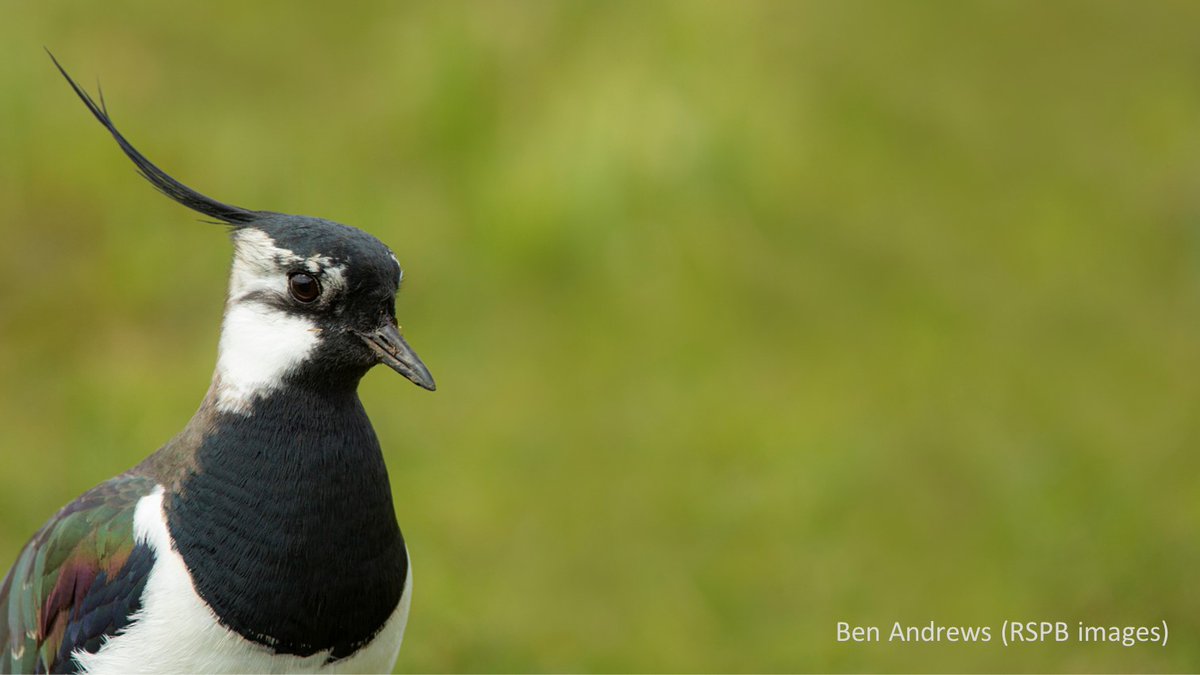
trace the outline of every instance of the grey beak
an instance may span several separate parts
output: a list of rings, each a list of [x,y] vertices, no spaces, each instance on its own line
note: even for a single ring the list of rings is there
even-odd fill
[[[397,326],[392,323],[387,323],[374,332],[358,334],[379,357],[380,361],[422,388],[432,391],[436,389],[434,380],[427,368],[400,334]]]

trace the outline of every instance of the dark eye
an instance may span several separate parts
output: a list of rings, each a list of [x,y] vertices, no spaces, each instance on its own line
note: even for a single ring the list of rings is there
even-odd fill
[[[309,303],[317,299],[321,291],[320,285],[316,278],[306,273],[300,272],[289,274],[289,289],[292,296],[298,301],[304,303]]]

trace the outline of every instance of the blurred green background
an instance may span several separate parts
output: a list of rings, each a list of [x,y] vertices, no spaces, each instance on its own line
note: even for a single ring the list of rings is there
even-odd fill
[[[1200,46],[1200,6],[1186,3],[695,2],[659,3],[6,3],[0,11],[0,182],[4,260],[0,304],[0,570],[49,514],[87,488],[135,463],[181,428],[205,392],[213,362],[230,252],[223,232],[152,192],[69,90],[41,49],[47,45],[87,88],[100,79],[116,122],[152,160],[200,191],[246,207],[323,216],[367,229],[392,246],[407,269],[400,319],[440,385],[431,396],[386,371],[369,375],[361,393],[387,451],[398,514],[413,556],[417,592],[399,671],[710,671],[1113,670],[1194,671],[1200,667]],[[1170,626],[1168,646],[999,645],[1003,619]],[[835,623],[991,624],[990,645],[838,644]]]

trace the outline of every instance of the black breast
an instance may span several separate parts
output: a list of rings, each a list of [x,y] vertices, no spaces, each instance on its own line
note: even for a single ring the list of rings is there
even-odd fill
[[[331,648],[331,660],[348,656],[375,636],[399,603],[408,565],[403,539],[396,522],[387,474],[376,436],[356,395],[332,396],[286,391],[257,401],[250,416],[220,414],[198,450],[196,469],[166,501],[170,531],[201,597],[210,605],[224,625],[248,639],[283,653],[305,656]]]

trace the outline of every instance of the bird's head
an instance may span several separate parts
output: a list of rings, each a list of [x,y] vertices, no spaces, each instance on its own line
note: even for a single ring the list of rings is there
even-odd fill
[[[355,383],[373,365],[384,363],[419,386],[433,391],[434,379],[400,333],[395,314],[395,299],[403,274],[396,256],[380,240],[355,228],[317,218],[271,214],[233,230],[234,256],[217,366],[218,404],[234,409],[257,394],[285,385],[323,387]]]
[[[353,386],[373,366],[382,362],[422,388],[435,390],[434,379],[401,335],[395,312],[395,298],[404,274],[396,257],[382,242],[361,230],[323,219],[244,209],[206,197],[172,178],[137,151],[115,127],[102,101],[99,105],[54,61],[57,67],[96,118],[106,127],[141,174],[162,192],[183,205],[230,226],[234,257],[214,383],[218,407],[231,412],[247,411],[254,397],[285,386],[316,387]]]

